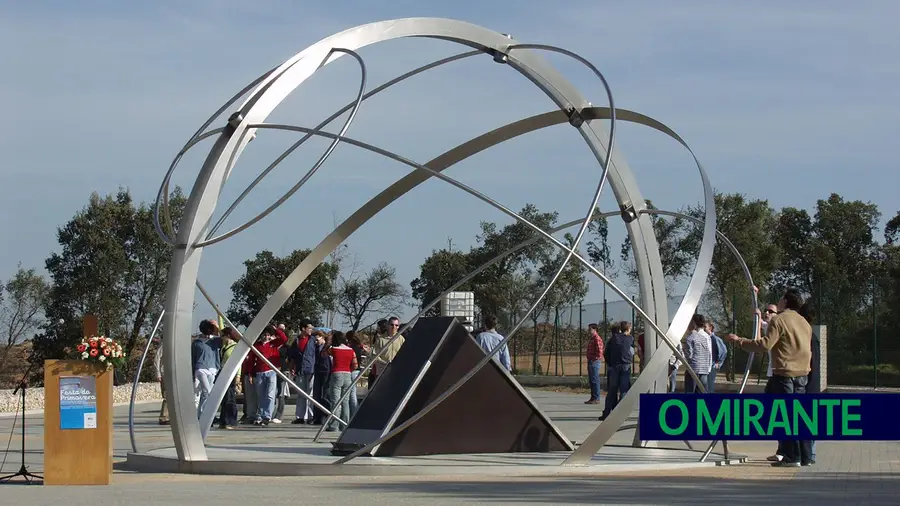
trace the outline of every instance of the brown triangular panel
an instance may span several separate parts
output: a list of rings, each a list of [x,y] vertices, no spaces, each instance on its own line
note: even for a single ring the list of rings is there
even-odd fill
[[[530,399],[514,378],[505,372],[497,362],[491,361],[456,392],[406,430],[376,448],[375,454],[379,456],[409,456],[435,454],[495,453],[572,451],[572,445]],[[382,378],[376,384],[347,429],[335,444],[335,453],[347,453],[372,442],[414,415],[445,392],[484,358],[485,354],[462,324],[452,317],[421,318]],[[415,388],[405,403],[402,399],[409,388],[398,391],[404,384]],[[374,425],[380,425],[383,429],[377,432]]]

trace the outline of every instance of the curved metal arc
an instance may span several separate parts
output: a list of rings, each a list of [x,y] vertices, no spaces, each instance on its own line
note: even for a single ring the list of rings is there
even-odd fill
[[[208,132],[204,134],[205,129],[228,108],[248,92],[272,74],[279,67],[275,67],[262,75],[246,86],[223,105],[211,116],[202,125],[189,139],[173,160],[165,176],[158,192],[154,207],[153,222],[157,233],[167,244],[176,245],[175,239],[167,235],[162,229],[159,219],[160,200],[165,200],[164,211],[171,230],[172,226],[168,205],[168,186],[175,169],[183,156],[193,145],[212,134]]]
[[[417,68],[386,82],[363,95],[361,99],[352,101],[318,124],[314,129],[321,130],[349,110],[356,111],[361,102],[396,84],[416,75],[441,65],[472,56],[483,54],[483,51],[470,51],[448,57]],[[210,230],[206,241],[200,245],[207,245],[212,243],[213,239],[211,239],[228,217],[245,197],[279,164],[308,140],[313,137],[313,134],[306,134],[301,139],[290,146],[257,177],[241,194]],[[317,168],[314,166],[295,187],[294,191],[305,183]],[[363,79],[361,90],[364,90],[365,79]]]
[[[457,390],[481,368],[489,362],[493,357],[512,336],[517,328],[521,326],[521,322],[512,332],[465,376],[451,387],[441,396],[402,424],[372,443],[335,462],[337,464],[344,463],[358,456],[367,452],[398,434],[423,417],[432,409]],[[690,297],[694,297],[699,300],[708,270],[708,265],[711,260],[712,248],[709,244],[710,237],[715,238],[715,207],[707,205],[707,220],[704,229],[704,234],[698,267],[706,261],[707,269],[696,269],[688,289],[685,299],[690,306]],[[624,293],[604,275],[578,255],[573,250],[566,247],[527,220],[515,214],[503,209],[501,205],[485,197],[485,201],[510,215],[546,237],[560,247],[568,251],[567,260],[575,256],[616,291],[623,299],[627,299]],[[664,336],[667,343],[675,354],[683,359],[683,355],[678,351],[676,345],[669,341],[669,336],[665,334],[641,308],[635,308],[657,332]],[[704,170],[698,161],[698,165],[707,195],[707,204],[712,199],[712,191]],[[692,315],[695,308],[688,308],[683,301],[682,306],[676,314],[676,322],[679,318],[686,321],[689,317],[688,310]],[[474,190],[465,188],[465,184],[455,183],[449,178],[441,177],[444,176],[435,172],[436,176],[453,184],[459,188],[478,196]],[[688,370],[695,379],[702,393],[705,389],[699,380],[699,376],[687,365]],[[549,286],[540,297],[544,297],[549,290]],[[420,165],[420,169],[432,171],[426,167]],[[596,205],[599,195],[597,195],[592,210]],[[676,136],[675,138],[684,144],[683,140]],[[707,271],[700,276],[700,270]],[[609,111],[614,118],[614,110]],[[587,217],[588,223],[592,213]],[[537,304],[531,308],[532,312]],[[664,359],[668,362],[668,355]],[[686,147],[690,152],[690,147]]]
[[[515,213],[477,191],[447,176],[388,151],[351,138],[344,137],[342,141],[383,155],[400,162],[430,173],[435,176],[450,183],[479,198],[532,228],[539,233],[546,236],[545,232]],[[632,304],[626,294],[622,291],[610,280],[579,255],[574,255],[577,259],[614,289],[623,299]],[[261,124],[250,124],[247,128],[270,128],[292,130],[303,132],[312,132],[313,129],[291,125]],[[641,308],[634,304],[634,308],[639,315],[646,320],[652,328],[665,337],[665,333],[654,323],[652,318]],[[677,349],[675,344],[666,339],[667,344],[680,359],[686,362],[685,358]],[[565,251],[575,252],[551,236],[548,236],[549,240]],[[317,136],[332,137],[336,135],[326,132],[314,132]],[[689,369],[698,384],[703,392],[703,387],[696,373]],[[593,108],[598,115],[606,108]],[[411,424],[418,420],[409,419],[406,423]],[[352,455],[344,458],[348,459],[356,456]],[[680,137],[675,136],[676,140],[680,140]],[[387,437],[394,437],[390,433]],[[489,360],[492,357],[485,357]],[[634,115],[638,117],[643,115]]]
[[[144,350],[140,359],[133,383],[129,406],[129,418],[128,422],[130,442],[134,453],[139,453],[134,432],[134,409],[136,398],[136,394],[144,364],[154,337],[162,321],[165,311],[162,311],[154,326],[148,339]]]
[[[468,193],[497,209],[530,228],[537,233],[565,252],[569,253],[589,270],[595,273],[610,286],[624,299],[630,300],[627,295],[591,264],[572,249],[536,225],[515,212],[480,192],[449,176],[392,152],[349,137],[342,137],[343,142],[381,155],[427,173]],[[260,123],[250,125],[249,128],[262,129],[269,128],[273,129],[292,130],[305,133],[312,131],[315,135],[332,138],[338,135],[323,131],[316,132],[310,128],[291,125]],[[637,304],[631,303],[640,316],[645,319],[652,320]],[[659,327],[652,324],[655,330],[659,332]]]
[[[322,40],[290,59],[277,70],[278,76],[267,78],[240,108],[244,119],[230,131],[225,132],[208,155],[189,200],[178,239],[185,249],[175,254],[169,276],[167,302],[172,320],[165,326],[167,335],[184,332],[187,327],[185,314],[189,313],[202,249],[192,247],[200,240],[197,236],[203,233],[219,195],[216,191],[249,140],[247,133],[248,125],[262,122],[285,97],[316,70],[317,58],[333,47],[347,47],[355,49],[386,40],[416,36],[444,39],[477,48],[499,49],[509,44],[509,39],[496,32],[468,23],[453,20],[429,18],[407,18],[363,25]],[[251,337],[258,335],[266,321],[272,317],[287,295],[282,289],[300,282],[308,275],[307,268],[314,262],[323,260],[319,256],[322,251],[333,246],[334,239],[357,225],[345,222],[345,226],[330,235],[282,285],[265,304],[246,332]],[[178,415],[172,418],[179,459],[205,458],[205,450],[199,437],[199,426],[190,413],[187,402],[178,402]],[[523,53],[522,58],[528,65],[529,71],[520,71],[532,80],[536,74],[555,85],[556,92],[543,88],[557,103],[571,101],[586,104],[577,91],[556,71],[534,55]],[[402,179],[392,188],[399,189],[409,185],[416,186],[422,178],[418,175]],[[627,178],[618,182],[626,193],[637,194],[636,184]],[[224,393],[220,385],[214,388],[213,397],[220,399]],[[366,220],[367,209],[353,215],[355,220]],[[175,397],[182,398],[188,393],[186,388],[179,388]],[[376,205],[387,204],[383,191]],[[182,353],[186,353],[185,343],[176,346]],[[245,355],[249,350],[239,348],[235,352]],[[173,360],[178,359],[178,354],[169,353]]]
[[[649,314],[653,314],[657,321],[668,322],[668,298],[664,287],[655,286],[654,279],[663,279],[664,275],[654,229],[651,222],[638,216],[634,223],[626,223],[626,229],[631,239],[635,262],[638,273],[638,285],[643,303]],[[605,149],[614,168],[621,163],[625,170],[616,169],[612,174],[616,184],[612,185],[618,201],[621,207],[623,202],[630,202],[635,212],[646,207],[645,200],[639,191],[631,173],[626,164],[617,151]],[[581,129],[582,136],[597,156],[603,156],[597,149],[598,144],[602,149],[602,137],[590,123],[588,113],[591,103],[585,103],[582,108],[573,106],[569,111],[571,122],[579,116],[590,125],[588,129]],[[562,53],[578,60],[588,66],[592,66],[587,60],[572,52],[559,47],[537,44],[514,44],[513,47],[543,49]],[[543,80],[526,64],[509,56],[509,63],[525,73],[539,86],[552,87],[552,83]],[[652,330],[647,330],[647,350],[650,355],[655,351],[658,343]],[[562,107],[561,102],[556,103]]]
[[[750,287],[750,296],[754,311],[758,306],[758,300],[756,292],[753,288],[755,286],[748,266],[736,246],[722,233],[717,230],[717,235],[736,258]],[[753,362],[755,353],[750,352],[738,393],[742,394],[745,388]],[[664,215],[686,219],[695,223],[702,224],[702,220],[687,214],[669,211],[657,211],[652,214]],[[759,315],[754,312],[754,316],[753,341],[759,337]],[[700,462],[704,462],[708,457],[715,447],[718,441],[712,441],[701,457]]]
[[[205,247],[222,241],[239,233],[260,221],[280,206],[302,187],[318,170],[331,155],[340,142],[339,138],[334,139],[326,150],[301,179],[280,198],[256,216],[245,223],[223,234],[214,237],[215,234],[228,217],[240,203],[264,177],[301,144],[312,136],[309,134],[286,151],[271,164],[249,185],[226,211],[209,232],[205,240],[195,244],[195,247]],[[338,135],[344,135],[349,128],[358,112],[364,97],[367,78],[367,70],[363,59],[354,51],[341,48],[333,48],[331,53],[326,57],[326,61],[333,52],[341,52],[351,55],[359,64],[361,73],[359,90],[349,115]],[[323,128],[330,121],[326,121],[316,128]]]
[[[240,338],[240,342],[249,345],[251,351],[269,367],[290,386],[307,399],[316,407],[333,416],[333,413],[313,398],[295,383],[251,344],[228,318],[218,307],[200,283],[198,282],[196,286],[214,309],[218,316],[222,317],[226,324],[236,332]],[[200,420],[202,435],[205,440],[215,415],[218,410],[219,403],[214,404],[207,402],[205,409],[202,410]],[[347,423],[337,417],[335,417],[339,423]]]
[[[641,371],[637,381],[609,415],[562,464],[565,465],[576,465],[588,463],[600,448],[614,436],[616,428],[622,425],[636,406],[641,392],[645,392],[668,367],[668,360],[673,352],[681,360],[683,356],[676,346],[696,310],[705,287],[712,260],[716,235],[716,215],[714,192],[705,170],[688,144],[675,132],[660,122],[645,116],[640,123],[665,133],[680,143],[691,155],[699,171],[704,192],[704,215],[702,242],[695,267],[681,303],[674,316],[667,332],[661,332],[652,320],[644,320],[660,334],[672,353],[653,353],[647,365],[647,369]],[[685,360],[686,370],[694,378],[700,391],[705,393],[706,389],[695,372]]]
[[[510,340],[521,327],[529,316],[546,296],[567,267],[585,233],[594,214],[609,173],[611,154],[614,149],[616,114],[614,100],[611,89],[605,77],[592,63],[578,55],[567,50],[553,46],[530,44],[514,44],[507,47],[507,55],[511,50],[532,48],[556,52],[570,56],[589,68],[601,81],[607,96],[610,122],[610,126],[607,147],[607,153],[601,153],[595,150],[593,145],[589,144],[602,169],[601,176],[585,218],[562,263],[541,294],[528,310],[520,321],[514,327],[488,358],[499,352],[503,345]],[[458,382],[460,387],[480,369],[485,364],[479,364],[469,374]],[[587,141],[588,134],[583,131],[586,127],[582,124],[577,127]],[[450,393],[459,388],[450,388]]]

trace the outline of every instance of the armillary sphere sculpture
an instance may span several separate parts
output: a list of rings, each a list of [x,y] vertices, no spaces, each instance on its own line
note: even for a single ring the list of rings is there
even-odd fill
[[[580,262],[634,308],[646,324],[645,355],[649,358],[633,387],[603,423],[564,461],[564,465],[586,464],[615,433],[637,405],[639,393],[658,390],[665,382],[669,358],[674,354],[686,362],[676,347],[699,303],[710,267],[717,234],[713,191],[704,168],[696,162],[704,192],[705,215],[702,220],[693,219],[703,227],[702,242],[694,271],[681,304],[670,321],[667,309],[664,276],[650,214],[675,215],[679,213],[648,209],[630,168],[614,146],[616,123],[622,121],[640,124],[663,133],[690,150],[686,143],[669,127],[640,113],[615,108],[611,91],[602,73],[587,60],[568,50],[552,46],[520,43],[507,35],[461,21],[432,18],[406,18],[362,25],[323,39],[261,76],[226,103],[191,137],[170,166],[159,191],[153,217],[157,232],[174,250],[168,276],[163,324],[164,368],[176,453],[180,461],[207,460],[205,437],[227,388],[247,354],[256,351],[251,344],[310,273],[352,234],[383,209],[430,178],[436,178],[483,201],[532,229],[536,236],[492,260],[447,289],[451,291],[499,259],[541,239],[566,252],[566,259],[527,312],[532,313],[570,261]],[[274,292],[241,337],[231,359],[223,366],[199,420],[194,403],[190,342],[179,337],[191,335],[195,287],[216,307],[197,277],[203,250],[232,237],[265,217],[299,190],[321,167],[340,143],[381,155],[414,169],[365,203],[318,244]],[[346,135],[364,100],[394,85],[427,70],[463,59],[486,56],[518,73],[545,93],[558,106],[554,110],[513,122],[460,144],[423,164]],[[594,196],[585,206],[584,217],[545,231],[483,193],[444,174],[445,169],[495,145],[533,131],[567,122],[581,135],[599,165]],[[356,99],[313,128],[265,122],[280,103],[317,70],[347,55],[359,63],[360,83]],[[620,208],[606,216],[621,215],[630,238],[639,277],[640,306],[577,252],[607,182]],[[365,62],[356,51],[378,42],[407,37],[425,37],[455,42],[471,50],[419,67],[367,92]],[[257,216],[230,231],[220,232],[222,225],[235,208],[274,167],[314,135],[332,140],[329,146],[310,169],[291,189]],[[211,221],[222,189],[248,142],[265,130],[288,130],[303,136],[274,160],[215,222]],[[198,174],[175,235],[169,215],[167,197],[172,174],[186,151],[211,136],[215,141]],[[571,58],[593,71],[604,90],[609,107],[594,107],[558,72],[542,58],[540,52],[556,52]],[[500,345],[438,399],[370,445],[334,462],[344,463],[391,438],[413,424],[465,383],[501,349]],[[552,236],[556,231],[578,226],[571,247]],[[243,97],[243,102],[232,112],[223,126],[210,128],[217,119]],[[337,133],[324,130],[338,118],[349,112]],[[720,236],[741,262],[751,287],[750,273],[730,242]],[[309,398],[295,383],[276,370],[295,392]],[[515,337],[525,317],[506,336],[504,343]],[[423,308],[422,315],[440,301],[440,297]],[[335,415],[312,401],[331,418]],[[752,304],[756,305],[755,294],[750,290]],[[687,370],[697,380],[696,371]]]

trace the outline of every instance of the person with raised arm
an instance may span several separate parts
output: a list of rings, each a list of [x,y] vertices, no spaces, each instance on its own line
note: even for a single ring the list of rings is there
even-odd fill
[[[281,324],[277,327],[268,324],[263,331],[262,338],[253,345],[275,368],[271,367],[255,353],[251,352],[250,369],[254,375],[254,384],[256,389],[258,403],[257,418],[253,424],[264,426],[270,424],[275,406],[277,382],[276,369],[280,369],[281,363],[280,348],[286,344],[288,339],[284,331],[285,325]]]

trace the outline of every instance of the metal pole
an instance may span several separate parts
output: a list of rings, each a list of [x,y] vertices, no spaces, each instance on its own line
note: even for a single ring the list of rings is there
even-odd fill
[[[583,301],[579,301],[579,322],[578,326],[579,340],[579,376],[583,376],[583,361],[584,343],[583,320]]]
[[[873,389],[877,389],[878,385],[878,364],[877,341],[877,291],[876,276],[873,272],[872,284],[873,290],[872,299],[873,337]]]
[[[554,361],[554,375],[559,376],[560,355],[559,322],[560,324],[559,315],[559,310],[558,306],[555,310],[554,335],[555,354]]]
[[[632,335],[634,335],[635,331],[636,316],[635,311],[633,306],[631,312],[632,331]],[[635,366],[636,360],[636,354],[632,356],[632,372]],[[636,297],[632,294],[632,302],[636,302]]]
[[[608,326],[607,302],[607,300],[604,296],[603,303],[603,322],[601,330],[602,333],[607,334]]]
[[[521,340],[517,340],[513,342],[513,369],[514,373],[518,374],[518,343]],[[515,325],[515,311],[511,311],[509,319],[511,328]]]
[[[134,409],[136,397],[136,391],[139,383],[142,370],[153,339],[162,321],[165,312],[164,309],[161,313],[152,330],[142,355],[134,378],[129,407],[129,419],[128,423],[130,440],[132,447],[134,453],[139,453],[134,433]]]

